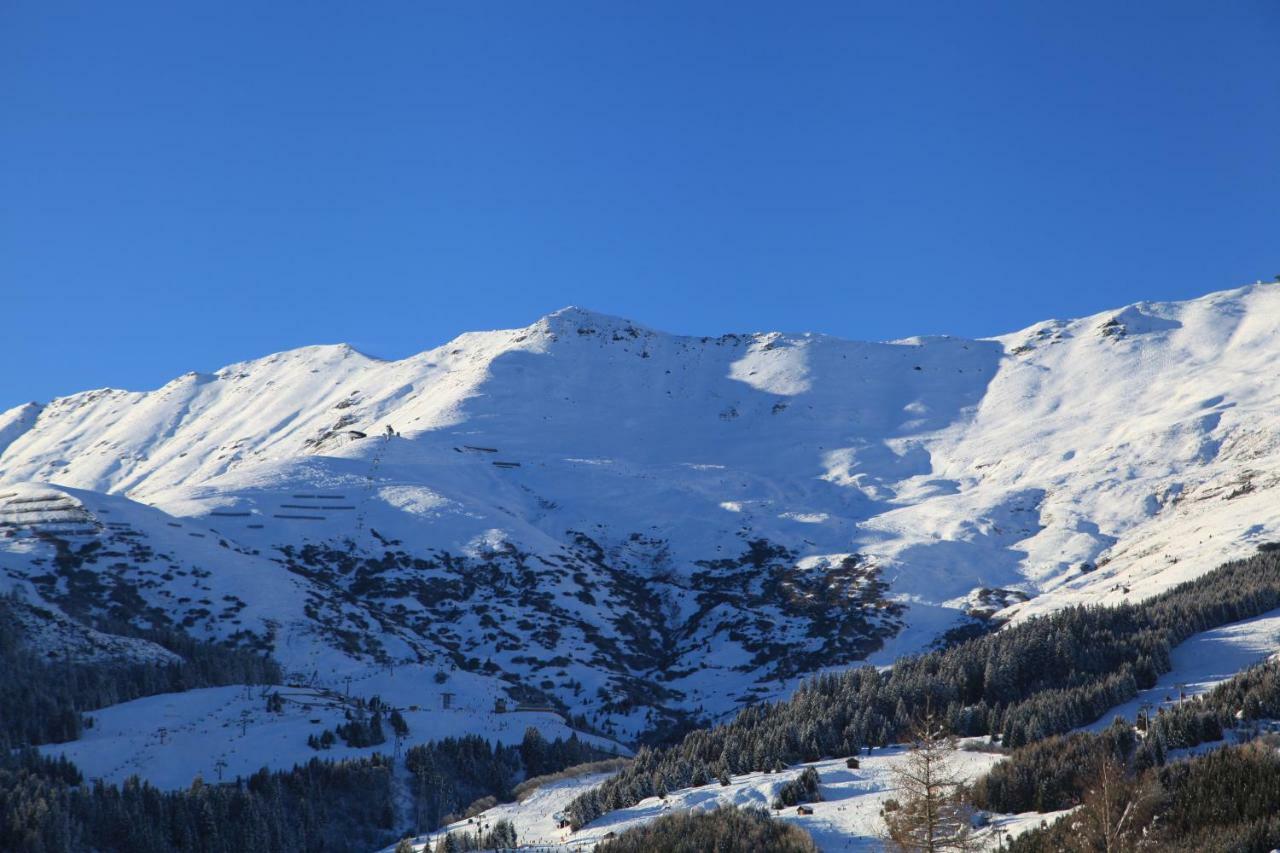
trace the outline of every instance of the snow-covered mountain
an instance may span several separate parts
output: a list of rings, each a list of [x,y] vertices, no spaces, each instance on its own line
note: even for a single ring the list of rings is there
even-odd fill
[[[102,612],[268,647],[297,676],[331,686],[406,662],[449,675],[460,694],[557,705],[626,740],[686,714],[716,715],[787,690],[804,674],[869,658],[878,663],[926,645],[948,628],[997,611],[1015,617],[1083,600],[1103,603],[1147,595],[1280,536],[1280,286],[1259,284],[1180,303],[1144,303],[1074,321],[1048,321],[997,339],[920,338],[879,344],[781,332],[681,338],[571,307],[517,330],[472,333],[403,361],[377,361],[346,346],[308,347],[177,379],[153,392],[96,390],[0,413],[0,583],[73,617]],[[423,678],[424,698],[442,688]]]

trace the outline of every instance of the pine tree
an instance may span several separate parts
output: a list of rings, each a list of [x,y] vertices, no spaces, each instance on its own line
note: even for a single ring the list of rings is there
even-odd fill
[[[527,776],[533,776],[541,775],[545,772],[547,745],[545,738],[535,727],[530,726],[525,731],[520,748],[521,757]]]

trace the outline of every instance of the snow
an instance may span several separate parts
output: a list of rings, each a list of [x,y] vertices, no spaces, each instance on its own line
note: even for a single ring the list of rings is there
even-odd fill
[[[395,746],[389,725],[384,724],[388,742],[371,748],[350,748],[339,738],[329,750],[314,750],[306,744],[307,737],[341,725],[350,706],[342,692],[307,688],[237,685],[150,696],[90,713],[94,723],[78,741],[41,747],[46,755],[64,756],[75,763],[88,778],[118,784],[134,774],[162,788],[186,788],[197,775],[208,781],[246,777],[262,768],[287,769],[314,758],[339,759],[394,753]],[[377,695],[399,707],[410,731],[406,744],[474,734],[505,744],[519,743],[528,727],[536,727],[548,738],[566,738],[575,733],[555,714],[536,712],[496,714],[473,703],[443,709],[439,701],[429,706],[400,705],[397,698],[413,691],[413,683],[421,673],[401,672],[398,679],[388,674],[370,684],[354,684],[354,695]],[[278,691],[285,702],[280,714],[266,711],[266,691]],[[578,737],[608,749],[625,749],[601,738],[578,732]]]
[[[821,851],[883,850],[879,835],[883,801],[893,795],[892,770],[906,754],[900,746],[859,757],[859,769],[847,769],[843,759],[799,765],[777,774],[755,773],[733,778],[726,788],[717,784],[672,792],[665,801],[654,798],[606,815],[577,833],[558,828],[555,817],[581,792],[602,782],[603,776],[584,777],[548,786],[521,803],[506,804],[484,812],[476,820],[488,824],[501,819],[512,821],[522,843],[566,850],[590,850],[610,832],[620,832],[674,811],[694,811],[727,805],[769,807],[781,785],[812,765],[820,774],[823,802],[810,804],[814,814],[801,816],[791,807],[778,816],[799,825],[812,835]],[[1118,715],[1133,721],[1143,706],[1165,707],[1204,692],[1242,670],[1280,652],[1280,609],[1194,635],[1171,651],[1172,670],[1132,701],[1113,708],[1084,730],[1101,731]],[[989,815],[983,838],[990,849],[998,842],[997,828],[1005,840],[1069,813],[1065,812]],[[999,753],[981,751],[982,737],[969,740],[974,751],[958,750],[953,765],[959,776],[970,782],[985,773],[1002,757]],[[1175,758],[1201,753],[1224,745],[1221,740],[1177,752]],[[474,830],[474,825],[461,821],[443,831]],[[421,840],[434,841],[439,832]]]
[[[344,345],[307,347],[176,379],[155,391],[94,390],[0,414],[0,590],[22,589],[32,603],[58,614],[39,588],[55,553],[34,529],[83,529],[70,540],[120,551],[141,542],[153,553],[114,580],[198,635],[221,640],[242,631],[274,638],[274,653],[300,683],[339,692],[351,678],[365,697],[381,689],[399,704],[437,708],[446,689],[471,708],[488,708],[514,685],[541,685],[573,713],[598,714],[625,741],[653,722],[644,710],[602,714],[600,693],[615,690],[618,673],[672,690],[668,705],[722,719],[746,700],[787,695],[800,678],[775,679],[726,633],[698,634],[673,651],[678,678],[626,668],[636,606],[661,608],[662,619],[687,619],[698,607],[685,582],[708,561],[739,556],[749,540],[764,539],[792,550],[801,571],[856,553],[881,570],[893,596],[909,606],[904,627],[868,660],[879,666],[925,646],[960,619],[982,588],[1025,593],[1002,614],[1017,619],[1079,602],[1112,603],[1149,596],[1280,537],[1280,381],[1280,286],[1254,285],[1177,303],[1143,303],[1072,321],[1050,320],[995,339],[924,338],[874,343],[774,332],[702,338],[669,335],[574,307],[519,329],[471,333],[399,362],[377,360]],[[279,559],[282,547],[322,546],[368,558],[382,558],[393,543],[410,555],[486,555],[512,547],[528,557],[442,615],[412,594],[343,586],[347,579],[288,572]],[[656,599],[638,606],[606,595],[608,573],[571,553],[578,533],[598,544],[609,570],[662,579]],[[1182,682],[1205,683],[1261,652],[1224,636],[1177,672]],[[178,703],[175,730],[215,713],[206,752],[240,748],[218,707]],[[90,735],[83,760],[107,774],[129,748],[121,738]],[[428,580],[428,592],[452,595],[457,578],[410,566],[389,570],[375,580]],[[185,783],[208,762],[194,752],[170,773],[161,757],[141,761],[148,774]],[[75,511],[19,513],[12,496],[57,496]],[[521,607],[513,591],[544,591],[567,624],[539,622],[551,604]],[[378,644],[385,656],[343,646],[339,632]],[[390,684],[387,663],[422,677]],[[478,671],[487,659],[516,682]],[[443,715],[420,731],[454,731]],[[567,662],[544,666],[526,660],[543,653]],[[106,558],[92,567],[106,579],[113,573]]]
[[[1160,677],[1154,687],[1143,691],[1133,700],[1111,710],[1087,729],[1098,731],[1106,728],[1117,715],[1133,722],[1144,706],[1150,706],[1150,713],[1203,693],[1241,671],[1280,652],[1280,608],[1254,618],[1216,628],[1194,635],[1173,649],[1170,656],[1173,669]]]
[[[22,627],[26,641],[35,647],[46,650],[45,655],[49,661],[68,660],[80,664],[103,662],[117,663],[122,662],[166,664],[181,662],[179,656],[152,642],[137,638],[107,634],[70,619],[61,613],[30,605],[20,600],[10,603],[9,611]]]
[[[183,511],[289,473],[290,466],[262,467],[314,453],[364,459],[377,452],[366,442],[304,447],[344,415],[371,434],[392,423],[415,442],[399,459],[385,499],[411,516],[432,509],[436,541],[466,541],[466,517],[481,523],[509,498],[513,481],[562,505],[539,529],[557,537],[565,521],[593,518],[616,530],[641,529],[674,491],[684,511],[712,521],[711,534],[684,541],[690,556],[738,525],[710,509],[753,507],[752,529],[787,539],[788,522],[833,529],[820,540],[872,552],[900,568],[898,589],[936,603],[961,597],[975,586],[1017,586],[1047,594],[1018,612],[1035,612],[1130,579],[1145,593],[1162,587],[1221,559],[1222,551],[1276,532],[1278,517],[1265,493],[1276,480],[1275,384],[1271,377],[1280,287],[1254,286],[1182,303],[1143,304],[1072,322],[1051,322],[993,341],[926,339],[894,344],[861,344],[817,336],[769,334],[706,340],[670,337],[572,308],[522,330],[473,334],[399,363],[376,361],[345,347],[311,347],[225,368],[212,376],[187,375],[152,393],[96,391],[54,401],[33,420],[28,410],[7,419],[29,424],[0,458],[0,476],[115,492]],[[490,459],[441,459],[454,442],[490,445],[523,464],[516,476],[484,468]],[[581,471],[587,458],[612,461],[613,476]],[[1075,568],[1109,557],[1105,572],[1084,578]],[[1230,485],[1251,482],[1253,491],[1225,501]],[[632,509],[600,503],[625,491]],[[1106,336],[1101,331],[1114,316],[1126,333]],[[418,488],[425,502],[395,490]]]
[[[0,454],[2,454],[11,443],[20,437],[34,426],[42,407],[34,402],[21,405],[0,414]]]

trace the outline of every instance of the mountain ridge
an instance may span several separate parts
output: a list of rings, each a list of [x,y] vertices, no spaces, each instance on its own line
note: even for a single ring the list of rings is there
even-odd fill
[[[91,391],[0,414],[0,483],[36,496],[71,491],[86,513],[80,520],[12,505],[0,547],[0,579],[53,606],[89,615],[116,591],[139,586],[136,619],[153,610],[204,635],[272,645],[288,667],[329,681],[405,659],[473,675],[476,695],[517,695],[563,707],[624,741],[691,716],[725,714],[742,703],[786,694],[808,673],[865,660],[881,664],[927,645],[949,628],[1025,616],[1074,603],[1117,601],[1156,592],[1280,534],[1280,512],[1268,495],[1280,478],[1279,389],[1267,367],[1280,352],[1280,287],[1252,285],[1183,302],[1145,302],[1075,320],[1047,320],[996,338],[923,337],[876,343],[809,334],[666,335],[621,319],[569,306],[520,329],[470,333],[405,359],[381,362],[342,344],[301,348],[180,377],[151,392]],[[101,580],[86,605],[41,566],[100,542],[99,551],[121,550],[114,514],[151,544],[149,559],[114,570],[86,552],[80,564]],[[179,592],[180,579],[148,586],[167,564],[226,574],[199,582],[249,604],[226,616]],[[284,607],[293,594],[309,605]]]

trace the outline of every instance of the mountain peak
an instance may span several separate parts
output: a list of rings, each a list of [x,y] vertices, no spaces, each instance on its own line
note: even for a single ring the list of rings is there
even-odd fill
[[[640,326],[625,318],[593,311],[579,306],[570,305],[548,314],[539,319],[533,326],[558,335],[565,334],[574,334],[589,335],[594,332],[609,331],[623,331],[632,337],[642,334],[653,334],[652,330]]]

